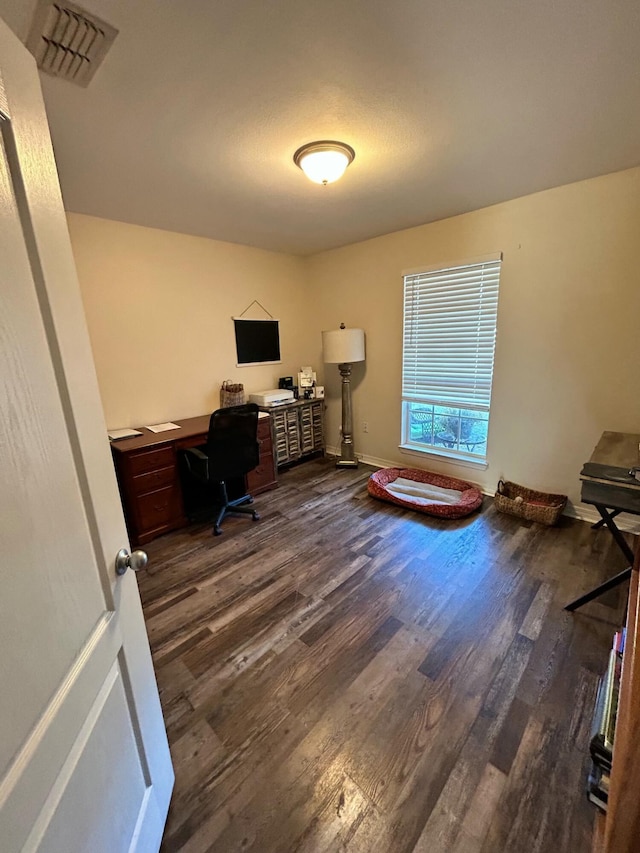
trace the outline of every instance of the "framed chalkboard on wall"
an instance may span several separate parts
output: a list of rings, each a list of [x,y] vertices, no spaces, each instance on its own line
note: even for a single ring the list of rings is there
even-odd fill
[[[275,319],[255,319],[233,318],[234,323],[237,355],[237,367],[261,364],[276,364],[281,362],[279,331],[279,321]]]

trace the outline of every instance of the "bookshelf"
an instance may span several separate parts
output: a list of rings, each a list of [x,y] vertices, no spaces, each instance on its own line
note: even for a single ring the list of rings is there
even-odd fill
[[[628,607],[626,641],[622,663],[619,699],[611,774],[611,779],[608,808],[606,814],[598,813],[594,835],[593,853],[637,853],[639,848],[640,830],[640,748],[637,734],[640,730],[640,601],[639,588],[640,546],[636,551],[631,579]]]

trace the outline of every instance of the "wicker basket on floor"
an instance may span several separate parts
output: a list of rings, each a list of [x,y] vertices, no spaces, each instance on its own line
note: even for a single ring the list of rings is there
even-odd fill
[[[498,511],[550,526],[555,525],[558,521],[567,503],[568,496],[537,491],[512,482],[500,480],[494,499],[494,503]]]

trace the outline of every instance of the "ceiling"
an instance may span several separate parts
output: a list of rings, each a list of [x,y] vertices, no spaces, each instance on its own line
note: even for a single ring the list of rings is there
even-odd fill
[[[640,3],[636,0],[277,0],[79,0],[79,4],[119,29],[119,35],[88,89],[44,76],[42,81],[66,208],[74,212],[304,255],[457,214],[554,186],[640,164]],[[292,162],[298,146],[317,139],[341,139],[355,148],[357,157],[340,182],[325,187],[312,184]],[[36,0],[0,0],[0,15],[25,41]]]

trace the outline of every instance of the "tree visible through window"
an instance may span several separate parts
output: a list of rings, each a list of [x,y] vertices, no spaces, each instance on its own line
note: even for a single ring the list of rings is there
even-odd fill
[[[402,445],[409,448],[481,461],[486,460],[494,357],[501,256],[494,256],[457,265],[404,275],[404,303]]]

